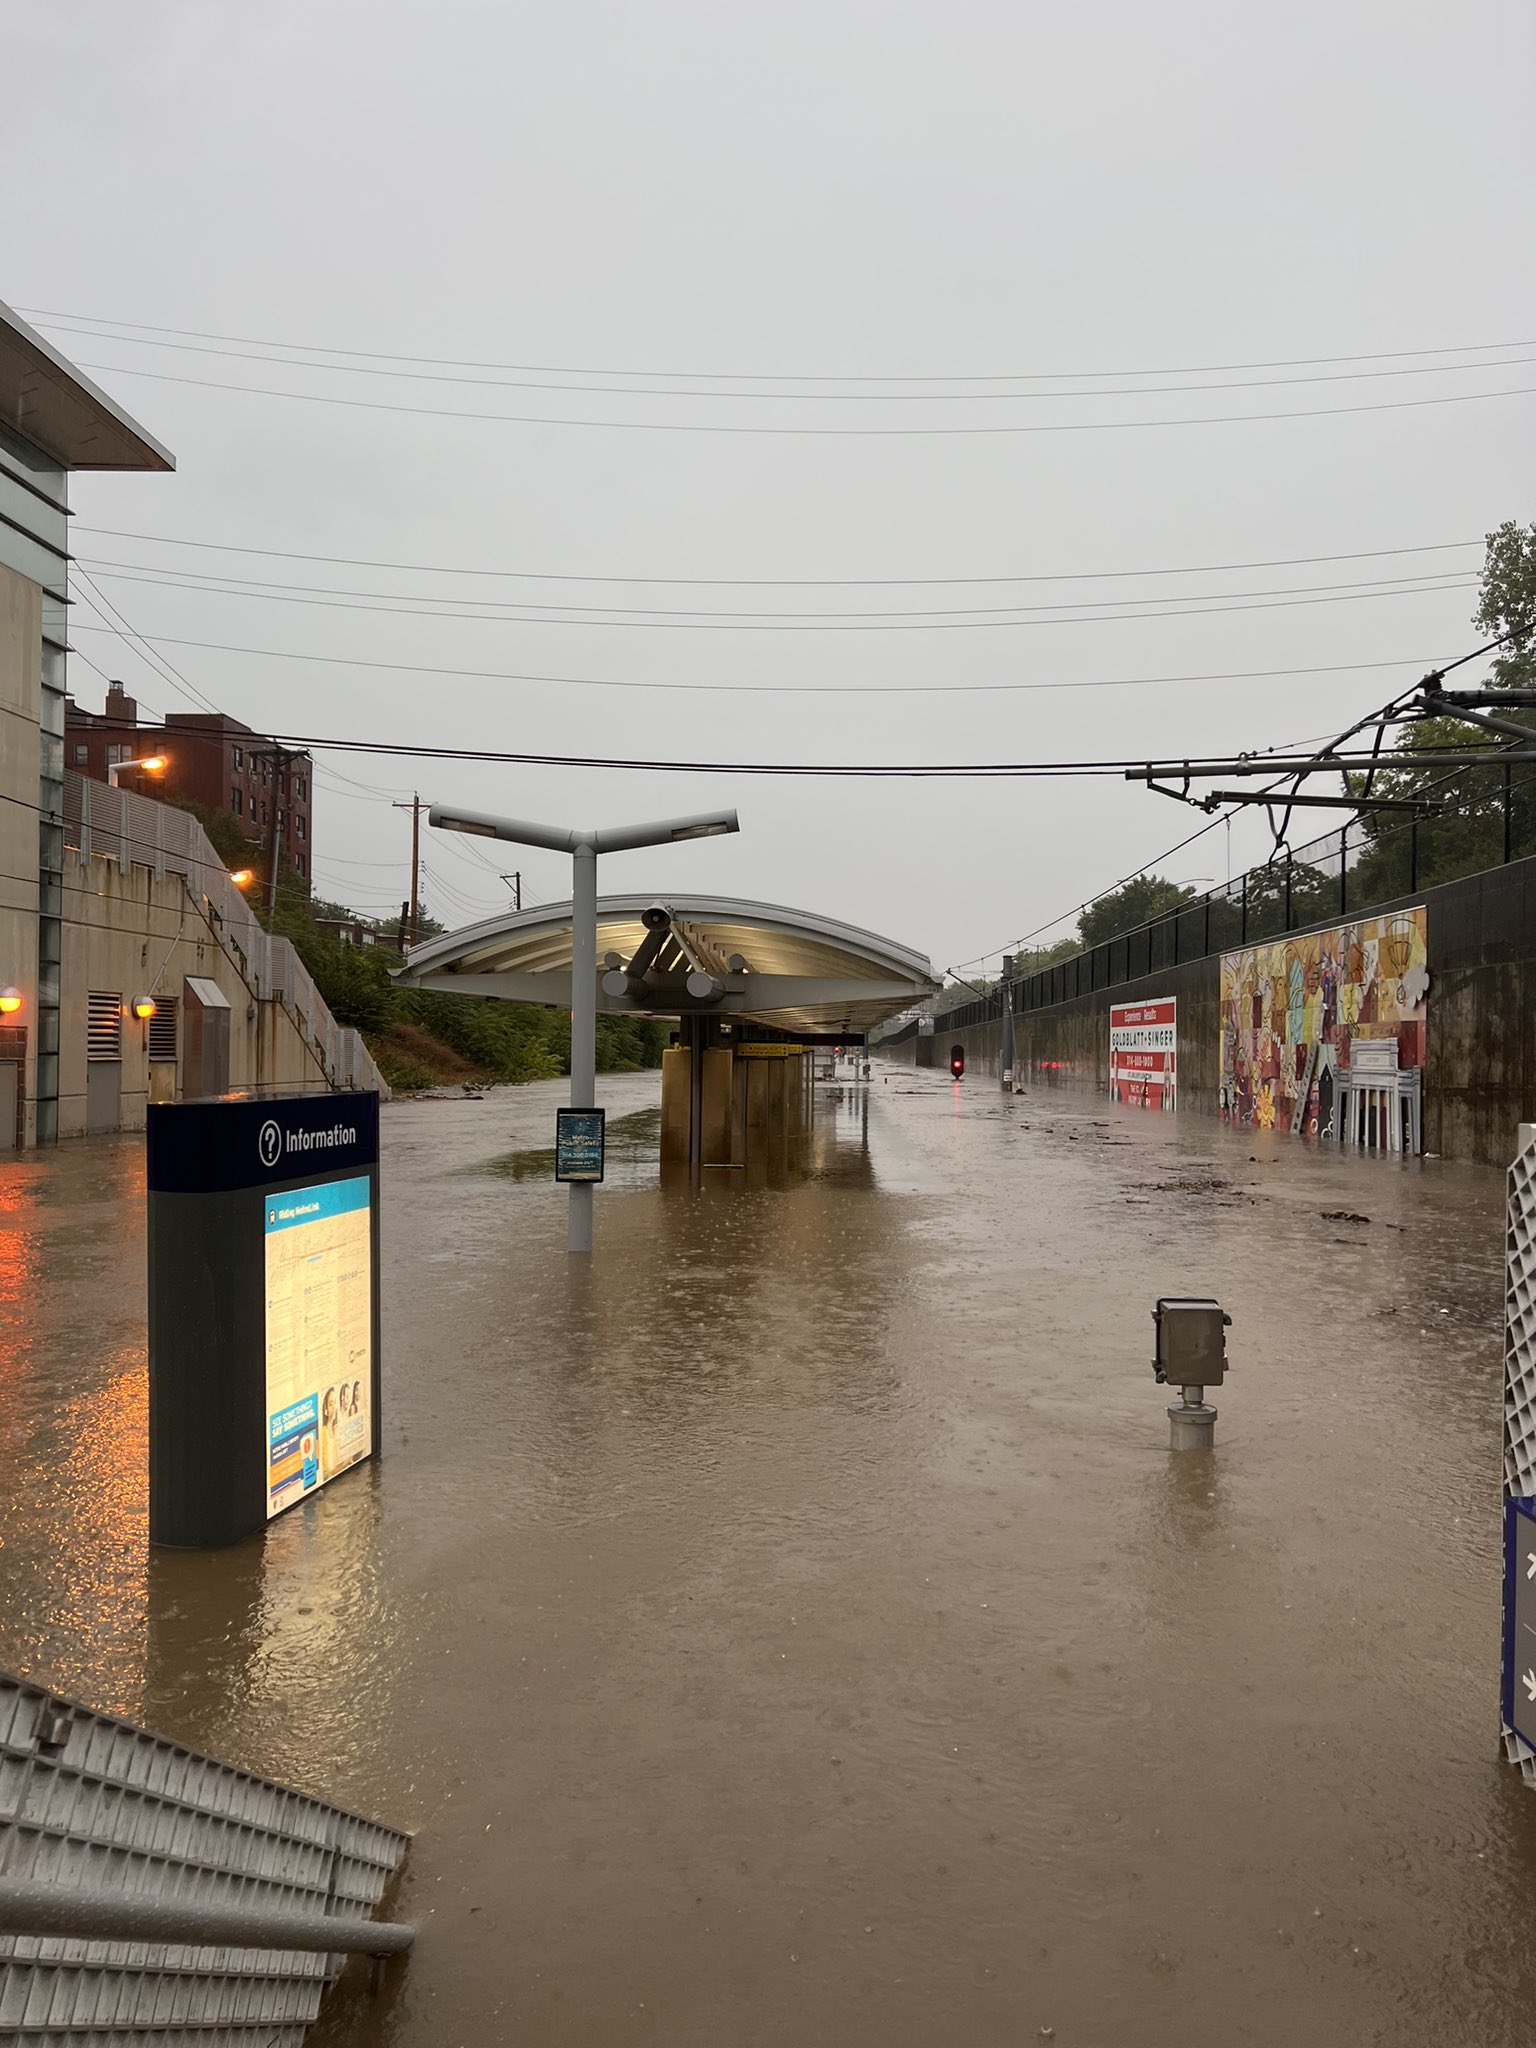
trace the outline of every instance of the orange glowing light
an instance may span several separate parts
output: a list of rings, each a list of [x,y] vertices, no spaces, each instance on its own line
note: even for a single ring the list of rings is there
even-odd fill
[[[157,1004],[152,996],[144,995],[135,998],[132,1005],[133,1015],[140,1020],[145,1020],[156,1014]]]
[[[249,886],[254,879],[254,871],[249,868],[243,868],[230,872],[229,879],[236,886],[243,889]]]
[[[23,999],[21,993],[12,986],[0,991],[0,1014],[12,1015],[22,1007]]]
[[[168,765],[168,757],[158,754],[153,754],[147,757],[140,758],[131,764],[147,772],[156,773],[163,771]]]

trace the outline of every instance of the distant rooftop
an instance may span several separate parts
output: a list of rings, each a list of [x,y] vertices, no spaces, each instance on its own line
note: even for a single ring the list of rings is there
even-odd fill
[[[67,470],[174,470],[173,455],[5,304],[0,301],[0,421]]]

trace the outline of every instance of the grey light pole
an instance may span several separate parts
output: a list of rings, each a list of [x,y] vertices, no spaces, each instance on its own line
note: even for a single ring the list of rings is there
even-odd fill
[[[556,828],[500,816],[433,806],[429,813],[430,826],[572,854],[571,1108],[595,1108],[595,1032],[597,997],[597,855],[738,832],[739,825],[735,809],[601,830]],[[569,1252],[590,1254],[593,1243],[593,1189],[590,1183],[569,1184]]]
[[[1000,1086],[1009,1092],[1013,1090],[1015,1058],[1014,1004],[1016,961],[1014,956],[1004,956],[1001,986],[1002,1012],[1001,1045],[999,1063]]]

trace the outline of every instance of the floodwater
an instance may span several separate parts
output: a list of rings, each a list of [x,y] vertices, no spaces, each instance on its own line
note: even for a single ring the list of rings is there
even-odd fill
[[[711,1173],[699,1192],[658,1185],[654,1075],[604,1084],[620,1158],[597,1202],[597,1256],[573,1265],[545,1158],[558,1085],[387,1108],[384,1454],[232,1553],[145,1555],[142,1147],[95,1140],[0,1168],[0,1664],[417,1832],[395,1908],[422,1932],[378,1997],[349,1972],[318,2032],[334,2048],[657,2042],[667,2048],[990,2048],[1050,2037],[1063,2048],[1524,2043],[1536,2005],[1536,1800],[1497,1759],[1501,1183],[1492,1172],[1322,1153],[1280,1137],[878,1066],[871,1084],[822,1091],[806,1169],[778,1187]],[[1215,1453],[1173,1456],[1149,1358],[1156,1295],[1210,1291],[1235,1317]]]

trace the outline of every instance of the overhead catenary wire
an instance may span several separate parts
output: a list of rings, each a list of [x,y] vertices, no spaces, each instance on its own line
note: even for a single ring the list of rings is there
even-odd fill
[[[525,600],[483,600],[281,583],[273,579],[247,579],[85,558],[100,580],[246,599],[388,615],[536,626],[572,626],[617,629],[828,632],[837,631],[958,630],[968,628],[1130,621],[1441,593],[1476,587],[1476,577],[1443,570],[1411,576],[1247,591],[1190,593],[1177,596],[1076,600],[943,610],[776,614],[531,603]],[[1084,603],[1093,609],[1068,618],[1017,617],[1013,614],[1061,613]],[[1161,609],[1136,611],[1130,606],[1151,604]],[[463,608],[489,602],[495,610]],[[556,610],[576,617],[548,616]]]
[[[546,381],[538,378],[503,375],[489,377],[461,374],[446,369],[392,368],[358,361],[330,362],[319,359],[323,351],[290,354],[256,353],[253,348],[230,347],[52,322],[53,331],[112,342],[334,374],[511,390],[537,390],[579,395],[614,395],[651,398],[700,398],[717,401],[812,403],[941,404],[1008,402],[1036,402],[1126,396],[1171,395],[1212,390],[1249,390],[1407,377],[1455,374],[1529,365],[1536,357],[1502,355],[1496,362],[1424,362],[1384,368],[1326,370],[1319,374],[1163,385],[1152,383],[1043,391],[992,390],[908,391],[778,391],[710,388],[698,382],[685,385]]]
[[[230,383],[83,359],[78,367],[106,376],[126,376],[186,387],[388,414],[509,425],[650,433],[761,437],[899,438],[982,437],[1114,432],[1326,418],[1489,401],[1536,394],[1536,386],[1388,400],[1342,406],[1279,411],[1129,420],[889,426],[824,426],[580,418],[550,414],[518,415],[465,409],[406,405],[397,402]]]
[[[1423,655],[1319,666],[1093,679],[972,683],[848,685],[834,684],[727,684],[598,677],[469,668],[441,663],[415,663],[272,648],[135,632],[134,637],[159,646],[167,645],[325,666],[337,666],[456,679],[641,691],[754,695],[860,696],[934,695],[1132,688],[1204,682],[1221,683],[1343,673],[1408,666],[1424,667]],[[118,632],[117,627],[85,625],[70,630]]]
[[[1222,563],[1188,564],[1173,567],[952,576],[801,578],[775,577],[668,576],[492,568],[346,557],[296,550],[284,550],[75,524],[70,532],[175,547],[347,567],[506,580],[644,585],[648,586],[816,588],[831,587],[929,587],[1075,581],[1101,581],[1250,571],[1379,559],[1485,547],[1482,539]]]
[[[567,375],[688,376],[734,381],[905,382],[1038,381],[1084,375],[1098,376],[1200,374],[1263,368],[1288,368],[1476,353],[1536,346],[1536,340],[1473,343],[1300,358],[1131,369],[949,373],[945,374],[679,370],[675,368],[649,370],[552,364],[513,364],[355,349],[308,342],[290,342],[131,321],[120,317],[20,308],[27,318],[41,321],[89,323],[93,327],[115,327],[147,333],[357,357],[370,360]]]
[[[1230,824],[1237,807],[1229,806],[1172,846],[1140,863],[1131,873],[1027,932],[999,951],[1018,950],[1073,917],[1210,832]],[[1388,724],[1402,722],[1397,714],[1419,686],[1398,693],[1383,706],[1351,724],[1325,747],[1319,761],[1345,774],[1348,764],[1328,758],[1349,738],[1373,725],[1378,725],[1378,743],[1368,766],[1378,765],[1380,731]],[[1529,623],[1516,627],[1449,662],[1435,664],[1430,674],[1437,679],[1512,642],[1530,637],[1534,627]],[[958,974],[958,967],[982,965],[995,955],[991,951],[943,969],[944,973]],[[1301,781],[1289,773],[1279,776],[1270,789],[1255,792],[1256,799],[1272,795],[1287,781]],[[1264,751],[1280,755],[1297,743],[1290,742]],[[1426,787],[1440,787],[1453,778],[1447,775]],[[1491,747],[1486,751],[1495,759],[1502,750]],[[1258,761],[1264,756],[1257,754],[1248,757]],[[1276,834],[1276,847],[1282,842]],[[1536,728],[1532,744],[1536,747]]]

